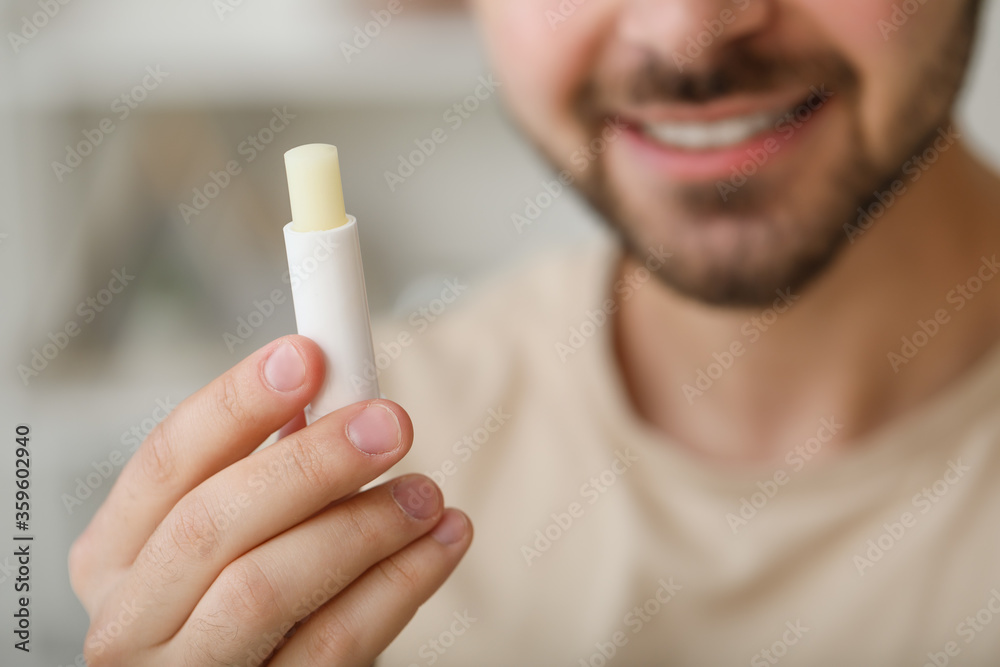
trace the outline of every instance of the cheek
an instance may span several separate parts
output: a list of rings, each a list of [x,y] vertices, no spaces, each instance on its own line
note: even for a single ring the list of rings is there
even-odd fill
[[[607,0],[591,0],[578,6],[564,0],[480,0],[477,6],[484,35],[496,73],[504,84],[506,99],[513,112],[530,133],[550,146],[555,142],[561,145],[578,137],[571,111],[572,100],[590,73],[609,20],[609,7],[615,3]],[[560,5],[573,7],[572,13],[560,14]]]
[[[891,100],[897,95],[891,88],[898,84],[899,73],[889,46],[879,31],[878,22],[891,11],[891,0],[843,0],[836,2],[829,0],[812,0],[806,4],[812,5],[817,21],[828,31],[828,35],[839,54],[850,62],[859,76],[860,97],[856,102],[859,106],[851,111],[858,116],[867,144],[880,153],[879,137],[885,135],[884,128],[892,109]]]
[[[934,59],[943,58],[943,52],[954,32],[963,2],[942,3],[892,0],[801,0],[798,5],[814,24],[822,29],[833,48],[853,65],[860,78],[860,98],[855,112],[860,120],[866,140],[877,154],[893,149],[886,144],[886,138],[898,134],[897,124],[921,89],[927,72],[933,65]],[[910,9],[909,14],[900,10],[904,5]]]

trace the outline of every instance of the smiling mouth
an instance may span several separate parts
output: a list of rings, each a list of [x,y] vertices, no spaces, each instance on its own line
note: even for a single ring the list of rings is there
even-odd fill
[[[745,143],[761,135],[778,130],[782,122],[792,116],[807,101],[801,101],[797,104],[775,110],[759,111],[729,116],[712,120],[679,120],[633,121],[634,128],[648,140],[665,148],[689,152],[705,152],[729,149]]]
[[[784,117],[786,112],[777,113],[758,113],[711,122],[673,122],[643,123],[638,126],[646,137],[667,147],[691,151],[701,151],[726,148],[740,144],[774,127]]]
[[[707,181],[724,179],[739,171],[748,160],[754,159],[753,173],[768,171],[779,168],[778,164],[801,158],[801,153],[792,147],[803,145],[814,132],[816,116],[824,112],[831,94],[801,91],[765,97],[734,96],[702,104],[661,104],[622,110],[620,118],[627,129],[620,156],[630,163],[642,165],[641,178],[665,179],[676,184],[702,184]]]

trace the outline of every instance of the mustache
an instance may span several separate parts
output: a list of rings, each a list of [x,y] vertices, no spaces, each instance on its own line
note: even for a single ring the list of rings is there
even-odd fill
[[[616,108],[654,103],[702,104],[732,95],[764,93],[787,87],[825,86],[841,96],[853,96],[859,89],[859,76],[857,70],[839,55],[831,53],[808,56],[785,56],[760,53],[745,47],[733,47],[713,57],[705,67],[685,71],[672,61],[651,53],[630,72],[598,73],[586,81],[578,92],[574,105],[580,117],[592,121],[604,118]]]

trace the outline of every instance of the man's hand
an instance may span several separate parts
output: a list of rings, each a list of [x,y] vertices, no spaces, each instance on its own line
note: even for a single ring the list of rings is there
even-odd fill
[[[472,526],[462,512],[444,508],[440,492],[430,479],[418,475],[403,477],[360,493],[355,492],[403,458],[412,443],[412,425],[406,413],[395,403],[376,400],[347,407],[301,428],[301,412],[321,386],[324,371],[321,352],[310,340],[292,335],[263,348],[185,401],[150,434],[123,471],[105,503],[71,549],[69,562],[72,586],[92,619],[83,654],[91,666],[261,665],[284,666],[370,665],[453,570],[471,543]],[[277,444],[254,452],[269,435],[289,422]]]

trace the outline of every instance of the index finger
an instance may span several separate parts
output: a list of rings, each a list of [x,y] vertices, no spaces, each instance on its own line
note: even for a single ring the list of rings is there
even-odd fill
[[[263,441],[303,410],[320,387],[324,373],[323,355],[315,343],[301,336],[290,336],[277,340],[254,353],[184,401],[152,431],[125,467],[106,500],[74,547],[75,552],[83,552],[82,557],[71,558],[79,569],[85,570],[98,563],[104,568],[125,567],[130,565],[156,527],[183,496],[210,476],[252,453]],[[78,572],[81,576],[73,579],[86,579],[86,572]]]

